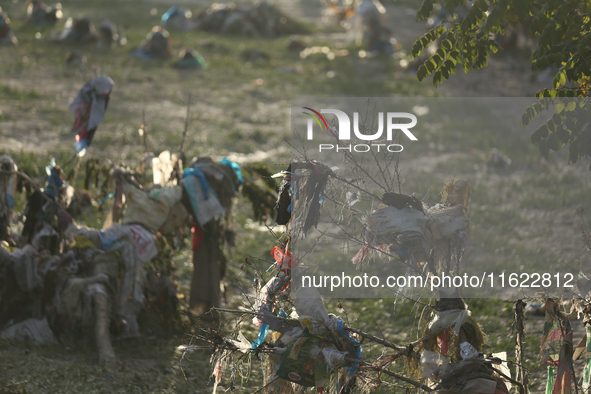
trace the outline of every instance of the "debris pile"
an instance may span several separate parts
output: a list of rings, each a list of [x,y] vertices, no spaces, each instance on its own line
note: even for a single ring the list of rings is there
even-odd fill
[[[0,45],[16,45],[18,41],[14,34],[10,28],[10,20],[5,12],[3,12],[0,6]]]
[[[64,26],[64,28],[61,32],[53,34],[51,38],[52,41],[59,43],[74,45],[82,45],[96,42],[98,38],[96,30],[89,18],[68,18]]]
[[[254,170],[243,171],[239,165],[227,159],[218,162],[206,157],[195,159],[184,172],[178,155],[165,152],[157,158],[154,174],[162,182],[146,189],[131,172],[123,168],[101,165],[99,159],[90,159],[86,164],[85,187],[89,187],[91,180],[103,191],[115,190],[100,201],[113,200],[102,230],[78,225],[67,211],[76,203],[77,195],[54,159],[46,169],[47,181],[43,190],[18,169],[10,157],[2,156],[0,178],[1,221],[4,231],[0,236],[0,329],[2,338],[29,337],[36,342],[57,342],[64,334],[81,338],[94,337],[100,363],[112,368],[117,358],[110,341],[113,335],[120,338],[139,336],[141,332],[138,316],[140,310],[156,306],[153,313],[162,315],[163,325],[170,327],[180,323],[178,293],[170,265],[159,262],[175,242],[170,239],[188,234],[188,228],[192,226],[195,270],[191,293],[191,305],[195,314],[204,313],[220,305],[220,281],[223,276],[225,261],[223,244],[233,245],[231,210],[235,197],[243,184],[248,184],[250,197],[258,207],[272,208],[272,200],[265,203],[256,198],[266,194],[250,178]],[[22,233],[17,235],[8,233],[8,226],[18,220],[12,212],[17,179],[25,179],[36,190],[28,197]]]
[[[156,59],[168,59],[171,55],[171,40],[167,31],[159,26],[155,26],[147,36],[146,40],[134,51],[132,52],[132,56],[145,60]]]
[[[162,17],[162,25],[167,28],[187,31],[196,29],[211,32],[252,37],[273,37],[303,33],[305,29],[299,24],[293,21],[268,2],[261,2],[257,4],[242,4],[238,5],[213,3],[209,8],[194,15],[190,12],[177,7],[171,7]]]
[[[276,206],[278,222],[286,225],[286,232],[271,253],[275,263],[266,270],[270,277],[258,271],[255,281],[256,299],[246,308],[235,310],[215,308],[216,312],[237,315],[243,322],[245,316],[252,316],[252,323],[259,331],[250,341],[242,332],[235,330],[236,336],[228,337],[212,329],[199,331],[194,337],[198,344],[183,345],[181,349],[185,355],[207,346],[213,350],[212,358],[214,394],[223,383],[225,371],[238,369],[245,359],[242,355],[255,354],[263,361],[265,374],[263,386],[269,393],[295,393],[312,386],[316,392],[373,392],[389,378],[398,380],[395,386],[407,391],[417,389],[438,394],[465,393],[508,394],[513,386],[521,393],[527,392],[528,378],[522,368],[515,379],[509,367],[511,363],[506,352],[484,354],[486,336],[476,318],[455,289],[439,288],[436,302],[426,305],[420,322],[424,328],[417,340],[400,345],[358,329],[336,314],[328,312],[316,287],[304,285],[300,277],[312,268],[306,265],[306,260],[295,255],[290,249],[296,237],[307,235],[318,225],[324,198],[334,201],[327,191],[333,181],[351,184],[324,164],[316,161],[292,162],[287,170],[272,176],[283,180]],[[468,241],[470,186],[464,179],[444,184],[440,203],[428,207],[415,197],[388,191],[380,198],[372,194],[382,204],[367,215],[364,230],[364,248],[395,256],[402,262],[412,263],[414,272],[440,273],[459,272],[463,267],[461,258]],[[567,318],[552,299],[546,302],[546,323],[540,351],[541,363],[550,363],[548,387],[561,393],[571,387],[573,372],[572,332]],[[525,305],[532,300],[515,300],[518,364],[522,364]],[[384,349],[366,356],[362,348],[369,342]],[[585,300],[580,299],[575,306],[576,310],[591,309]],[[405,374],[394,372],[389,368],[395,364],[404,364]],[[582,342],[574,357],[580,357],[587,345]]]
[[[204,58],[200,54],[193,50],[185,49],[180,52],[177,61],[173,65],[173,67],[181,69],[206,69],[207,65]]]
[[[338,23],[347,29],[350,39],[358,45],[362,45],[365,49],[371,53],[391,55],[395,49],[399,49],[399,45],[393,37],[393,32],[387,25],[386,10],[378,0],[364,0],[359,4],[353,2],[341,8],[334,3],[330,3],[330,7],[334,12]]]
[[[118,32],[117,27],[111,20],[105,19],[100,26],[98,35],[97,44],[97,49],[110,49],[118,45],[124,45],[127,43],[127,39],[123,35]]]
[[[46,26],[55,24],[63,15],[61,3],[57,3],[52,6],[46,6],[42,0],[29,0],[27,8],[27,15],[25,21],[39,26]]]

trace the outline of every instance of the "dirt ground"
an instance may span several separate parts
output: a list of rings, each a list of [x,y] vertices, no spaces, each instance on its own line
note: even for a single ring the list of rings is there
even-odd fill
[[[141,153],[136,135],[143,109],[146,113],[152,151],[178,146],[185,118],[187,98],[191,93],[191,132],[187,142],[191,155],[227,156],[237,161],[264,161],[280,169],[289,161],[290,98],[305,96],[372,96],[530,97],[551,83],[551,76],[531,72],[526,57],[510,54],[492,57],[487,68],[467,74],[460,72],[435,90],[428,77],[420,86],[412,70],[376,59],[360,59],[354,55],[346,31],[335,25],[333,13],[319,0],[277,0],[273,3],[289,16],[312,25],[315,33],[269,41],[173,32],[175,51],[188,43],[201,51],[209,62],[209,70],[199,73],[173,70],[163,63],[144,64],[127,56],[171,4],[203,9],[211,3],[203,0],[157,0],[108,2],[108,8],[94,2],[63,1],[69,16],[87,12],[98,21],[105,16],[115,19],[118,13],[112,7],[121,7],[121,18],[138,17],[138,21],[125,23],[129,44],[106,55],[83,48],[87,61],[85,69],[64,67],[64,55],[69,50],[45,42],[49,30],[42,30],[42,40],[33,39],[37,29],[23,26],[24,0],[0,5],[10,13],[21,45],[15,48],[0,48],[0,153],[30,154],[42,157],[52,152],[70,152],[73,138],[69,131],[73,118],[66,109],[84,82],[98,74],[107,73],[117,81],[106,118],[96,135],[92,154],[118,161],[136,161]],[[591,184],[588,162],[569,167],[563,154],[545,161],[528,142],[528,134],[508,135],[501,130],[496,137],[483,143],[480,136],[466,136],[466,146],[446,152],[434,148],[425,156],[406,159],[403,167],[417,176],[435,180],[429,201],[437,201],[441,183],[456,178],[469,179],[475,190],[470,214],[475,231],[470,256],[476,263],[489,264],[519,249],[519,258],[543,255],[588,266],[591,260],[581,247],[580,220],[573,211],[581,205],[590,210],[588,194]],[[116,352],[121,355],[121,371],[103,371],[88,354],[95,349],[37,348],[28,344],[0,342],[0,378],[18,383],[25,379],[22,368],[42,370],[50,365],[55,378],[22,385],[32,392],[54,392],[60,381],[75,376],[88,385],[67,387],[68,392],[211,392],[211,384],[207,386],[210,367],[206,354],[201,356],[185,382],[174,348],[181,342],[182,332],[163,340],[155,332],[132,344],[116,344]],[[414,22],[418,1],[406,0],[394,2],[384,1],[390,28],[406,53],[425,30],[425,22]],[[342,61],[306,60],[283,53],[289,39],[351,51],[351,55]],[[493,169],[481,159],[492,147],[506,148],[515,164],[505,171]],[[246,64],[238,58],[241,50],[259,46],[273,55],[270,64]],[[528,333],[539,337],[543,324],[543,318],[528,317]],[[507,340],[510,319],[505,315],[495,341]],[[575,321],[575,342],[584,334],[581,321]],[[546,372],[538,368],[533,379],[539,388]],[[409,192],[425,193],[429,191],[408,181]],[[246,231],[244,237],[254,244],[260,233]],[[203,40],[213,40],[217,45],[212,50],[200,45]],[[507,225],[488,223],[507,214]],[[532,204],[532,195],[544,197],[543,205]],[[405,338],[405,333],[391,329],[393,338]],[[239,304],[240,294],[236,291],[230,303]],[[355,82],[364,88],[356,93]]]
[[[161,83],[155,75],[133,75],[132,69],[124,70],[130,61],[117,58],[114,64],[97,64],[94,70],[71,70],[58,65],[55,58],[47,52],[54,50],[40,41],[35,50],[17,51],[15,58],[5,60],[12,66],[10,71],[2,76],[2,84],[21,91],[35,91],[46,100],[41,108],[29,107],[18,100],[1,102],[0,109],[11,118],[10,127],[2,127],[0,134],[0,145],[5,149],[16,151],[39,152],[62,148],[70,141],[65,125],[69,123],[68,114],[64,110],[73,98],[83,82],[98,72],[110,72],[115,67],[119,68],[116,88],[125,90],[125,98],[117,94],[113,95],[111,106],[116,108],[124,118],[134,114],[138,119],[138,112],[145,108],[149,120],[158,119],[158,125],[166,125],[181,129],[186,108],[184,104],[186,89],[174,84],[168,85]],[[530,97],[549,83],[548,78],[531,72],[526,61],[509,57],[500,59],[492,58],[488,68],[467,74],[460,72],[438,89],[438,94],[454,97]],[[304,21],[322,29],[328,28],[337,32],[321,32],[305,39],[329,42],[336,46],[348,44],[347,33],[335,25],[333,12],[322,5],[320,1],[306,0],[296,2],[283,0],[274,3],[294,19]],[[211,94],[208,88],[200,89],[194,83],[190,85],[198,99],[194,101],[193,113],[206,114],[208,119],[198,119],[207,123],[222,116],[228,116],[227,109],[232,106],[232,97],[252,95],[252,85],[241,82],[237,87],[235,83],[216,87],[215,93]],[[415,22],[415,9],[412,2],[383,2],[387,12],[388,25],[403,48],[408,52],[416,38],[425,32],[425,22]],[[249,118],[270,123],[287,125],[288,118],[286,111],[290,90],[297,95],[297,89],[287,89],[284,96],[277,101],[260,100],[249,109]],[[364,76],[375,73],[373,64],[361,61],[357,66],[356,73]],[[119,123],[108,126],[115,135],[132,131]],[[251,129],[253,121],[245,121],[245,115],[232,119],[238,121],[243,129]],[[413,77],[414,69],[396,71],[395,78]],[[201,0],[197,2],[185,2],[187,7],[205,7],[210,3]],[[159,13],[164,11],[167,3],[160,1],[151,1],[157,8]],[[201,139],[193,142],[200,142],[216,131],[206,129]],[[122,146],[122,151],[117,154],[125,160],[127,147]],[[371,77],[377,79],[389,77],[379,73]],[[423,84],[430,85],[429,78]],[[188,77],[181,72],[180,78]]]

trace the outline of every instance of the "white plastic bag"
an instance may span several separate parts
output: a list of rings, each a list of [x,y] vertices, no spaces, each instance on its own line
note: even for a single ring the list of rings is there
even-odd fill
[[[310,333],[314,335],[322,335],[326,333],[329,322],[329,316],[326,308],[318,291],[315,287],[299,287],[293,296],[293,301],[298,314],[298,318],[303,327],[307,327]]]
[[[430,331],[433,332],[439,329],[453,327],[452,331],[455,335],[459,335],[460,329],[461,327],[467,320],[471,315],[471,311],[467,310],[453,309],[455,310],[450,310],[438,312],[434,319],[430,322],[429,327]]]
[[[465,214],[462,205],[457,205],[447,208],[443,208],[439,205],[427,210],[427,214],[428,218],[427,225],[430,230],[433,240],[437,241],[451,238],[457,231],[466,229],[469,225],[469,220]]]
[[[155,243],[153,235],[143,227],[140,225],[128,225],[130,230],[136,247],[136,251],[139,258],[144,264],[147,263],[154,257],[158,254],[158,250]]]
[[[420,362],[422,378],[434,381],[438,380],[438,375],[440,367],[448,364],[449,362],[446,357],[438,353],[427,350],[424,350],[421,354]]]
[[[169,212],[169,207],[164,203],[151,199],[145,191],[139,189],[132,185],[125,183],[123,189],[126,199],[126,207],[125,215],[122,220],[122,224],[127,224],[140,223],[153,233],[157,232],[161,225],[164,224]]]

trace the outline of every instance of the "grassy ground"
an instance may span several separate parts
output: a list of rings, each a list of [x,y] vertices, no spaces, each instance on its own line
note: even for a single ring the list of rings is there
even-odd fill
[[[191,94],[191,120],[186,144],[188,157],[203,155],[246,157],[254,152],[273,169],[282,170],[289,161],[290,98],[309,96],[410,96],[530,95],[535,89],[523,72],[506,69],[516,61],[500,57],[485,74],[460,76],[441,91],[417,82],[414,74],[401,68],[399,60],[359,58],[359,48],[343,42],[341,30],[333,25],[319,25],[312,15],[322,14],[319,3],[309,1],[294,15],[302,15],[310,34],[272,39],[251,39],[194,32],[171,32],[175,54],[183,47],[195,48],[207,59],[207,71],[178,71],[170,67],[172,61],[142,61],[128,56],[171,4],[164,1],[62,1],[65,17],[88,15],[97,26],[107,17],[123,28],[129,44],[103,53],[91,47],[64,47],[47,42],[51,29],[23,25],[25,1],[1,4],[10,17],[20,44],[15,48],[0,47],[0,153],[9,153],[23,170],[42,183],[44,168],[54,156],[62,164],[71,157],[73,137],[69,132],[73,119],[66,107],[86,80],[103,73],[111,76],[116,83],[105,120],[100,126],[88,155],[136,166],[143,151],[137,132],[144,109],[149,133],[148,148],[155,152],[178,149],[185,118],[186,104]],[[567,166],[562,154],[545,161],[528,141],[528,132],[512,133],[492,125],[486,132],[456,133],[450,120],[443,134],[441,125],[433,124],[419,155],[402,158],[403,190],[436,202],[443,183],[456,178],[468,179],[472,186],[470,259],[489,266],[501,261],[517,264],[568,262],[580,266],[590,262],[580,247],[578,207],[591,208],[587,194],[591,184],[589,172],[582,166]],[[0,393],[159,392],[192,393],[209,392],[208,378],[211,368],[207,352],[194,354],[187,365],[174,350],[193,329],[186,327],[168,333],[147,324],[138,340],[114,342],[119,367],[111,372],[96,365],[96,353],[89,341],[69,341],[52,347],[0,340]],[[401,344],[418,337],[418,313],[411,303],[386,299],[326,300],[328,310],[347,317],[350,323]],[[258,263],[263,270],[270,264],[273,238],[253,227],[247,202],[239,199],[236,217],[238,244],[231,252],[226,284],[228,307],[238,307],[243,299],[240,288],[248,288],[254,273],[240,269],[246,255],[264,259]],[[513,356],[510,304],[502,300],[467,300],[474,315],[488,334],[487,351],[507,351]],[[544,318],[528,316],[527,357],[536,388],[545,376],[535,360]],[[188,250],[174,257],[177,281],[184,296],[181,308],[185,308],[192,269]],[[304,58],[286,51],[289,39],[298,39],[311,46],[326,46],[337,55],[331,61],[323,52]],[[408,12],[417,3],[411,0],[388,6],[392,25],[406,27],[413,18]],[[514,161],[508,171],[487,167],[482,158],[492,148],[498,148]],[[261,381],[260,363],[253,358],[252,377],[234,392],[250,393]],[[260,49],[269,54],[270,62],[245,63],[239,56],[244,49]],[[78,49],[87,60],[84,68],[65,66],[65,54]],[[98,227],[102,214],[90,208],[77,221]],[[394,29],[407,51],[417,26],[408,31]],[[250,324],[242,324],[242,329],[249,338],[256,336]],[[381,350],[367,346],[364,354],[375,355]],[[291,7],[291,2],[280,2],[282,6]],[[16,208],[22,208],[22,195]],[[204,45],[204,39],[215,45]]]

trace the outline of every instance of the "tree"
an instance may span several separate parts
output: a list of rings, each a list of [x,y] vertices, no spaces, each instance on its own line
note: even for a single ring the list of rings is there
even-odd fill
[[[536,97],[553,99],[540,101],[525,111],[521,123],[525,126],[537,115],[554,106],[554,113],[545,124],[532,133],[531,141],[539,147],[541,153],[546,156],[550,149],[557,151],[565,145],[569,144],[569,161],[574,163],[583,157],[591,157],[591,123],[589,119],[591,104],[587,98],[591,87],[591,3],[587,0],[477,0],[473,2],[464,18],[459,18],[453,13],[460,7],[468,7],[466,0],[424,0],[417,13],[417,20],[427,19],[432,13],[437,3],[452,16],[431,29],[414,43],[410,54],[416,59],[433,41],[440,40],[440,47],[417,69],[417,78],[421,81],[432,74],[435,86],[450,78],[460,65],[466,73],[474,69],[481,69],[487,66],[489,54],[498,52],[500,46],[494,39],[495,35],[505,35],[507,26],[524,28],[530,35],[538,40],[539,48],[531,55],[531,67],[533,71],[540,70],[553,66],[557,69],[552,86],[537,93]]]

